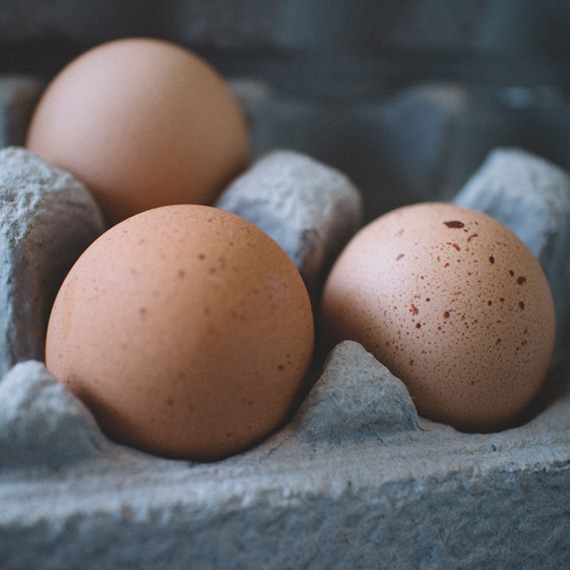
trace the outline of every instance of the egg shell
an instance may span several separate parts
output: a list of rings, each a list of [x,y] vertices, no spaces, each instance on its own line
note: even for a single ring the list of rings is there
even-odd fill
[[[157,206],[180,203],[211,204],[223,187],[248,164],[250,148],[249,133],[242,110],[223,78],[205,61],[189,50],[169,42],[150,38],[126,38],[105,43],[89,50],[68,64],[51,82],[37,105],[28,130],[26,147],[52,164],[72,173],[90,189],[102,208],[109,226],[129,216]]]
[[[342,252],[328,277],[322,298],[320,331],[328,348],[344,338],[358,341],[407,385],[420,415],[471,431],[486,431],[500,429],[522,412],[538,392],[547,373],[553,350],[555,333],[554,307],[549,286],[540,265],[524,244],[505,226],[486,214],[445,203],[423,203],[400,208],[382,216],[361,229]]]
[[[46,348],[46,364],[49,371],[89,406],[105,433],[114,440],[162,456],[200,460],[216,460],[249,447],[275,429],[290,412],[311,363],[314,338],[313,316],[308,294],[299,273],[283,250],[267,234],[237,215],[206,206],[180,205],[160,207],[134,216],[108,230],[85,251],[69,273],[58,294],[49,321]]]

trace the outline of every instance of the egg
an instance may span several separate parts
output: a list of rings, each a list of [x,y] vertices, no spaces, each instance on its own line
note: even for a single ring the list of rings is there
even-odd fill
[[[313,315],[308,293],[297,269],[279,245],[255,225],[234,214],[203,205],[173,205],[152,209],[131,217],[107,230],[82,254],[62,284],[50,316],[46,345],[46,366],[53,376],[86,404],[105,433],[113,440],[159,456],[204,461],[220,459],[248,448],[279,427],[294,406],[311,363],[314,339]]]
[[[27,134],[26,147],[52,164],[72,173],[89,188],[100,205],[109,226],[132,215],[158,206],[181,203],[212,204],[221,189],[248,165],[250,148],[248,128],[240,106],[223,78],[201,58],[185,48],[166,41],[150,38],[126,38],[99,45],[84,53],[67,65],[50,83],[34,111]]]
[[[422,203],[399,208],[378,218],[360,230],[352,239],[336,261],[326,281],[321,304],[320,329],[326,347],[344,339],[358,341],[405,383],[420,414],[466,431],[494,431],[510,424],[533,400],[545,380],[554,347],[555,325],[553,301],[548,282],[539,264],[527,247],[507,228],[495,219],[483,213],[445,203]]]

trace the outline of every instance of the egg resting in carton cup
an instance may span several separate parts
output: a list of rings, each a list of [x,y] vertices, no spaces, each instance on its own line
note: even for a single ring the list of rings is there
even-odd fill
[[[248,165],[250,156],[250,141],[246,120],[238,101],[223,78],[204,60],[185,48],[166,41],[150,38],[128,38],[112,41],[92,48],[75,59],[56,75],[43,94],[32,117],[25,146],[52,164],[73,174],[87,186],[102,208],[107,224],[111,225],[139,212],[158,206],[181,203],[211,204],[225,185]]]
[[[423,203],[400,208],[384,215],[364,227],[350,242],[337,260],[325,284],[321,312],[321,336],[327,347],[347,338],[358,341],[405,383],[421,415],[469,431],[492,431],[506,426],[524,411],[537,394],[546,378],[554,348],[555,336],[555,313],[550,287],[540,264],[523,242],[505,226],[487,214],[447,203]]]

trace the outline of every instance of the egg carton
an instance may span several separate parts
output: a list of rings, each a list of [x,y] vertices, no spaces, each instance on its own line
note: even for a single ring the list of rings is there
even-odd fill
[[[79,181],[16,146],[0,150],[1,227],[2,347],[0,391],[0,557],[2,569],[119,568],[153,569],[208,568],[565,568],[570,560],[570,392],[566,334],[559,334],[557,356],[543,391],[516,426],[498,433],[468,434],[418,416],[405,386],[359,344],[347,340],[332,350],[307,397],[285,425],[253,449],[215,463],[199,463],[155,457],[108,441],[87,409],[48,373],[43,363],[43,328],[53,292],[75,256],[103,230],[97,207]],[[364,196],[364,213],[357,189],[343,173],[295,149],[260,154],[250,169],[227,188],[217,205],[247,217],[273,235],[295,261],[317,302],[319,285],[332,259],[366,216],[370,197]],[[523,149],[501,148],[494,150],[453,200],[491,213],[509,225],[536,255],[551,281],[560,330],[568,320],[567,307],[570,194],[570,179],[562,169]],[[254,120],[265,109],[267,94],[255,84],[235,85]],[[375,116],[395,118],[388,108],[375,108]],[[429,86],[420,99],[431,103]],[[406,92],[398,105],[409,105]]]

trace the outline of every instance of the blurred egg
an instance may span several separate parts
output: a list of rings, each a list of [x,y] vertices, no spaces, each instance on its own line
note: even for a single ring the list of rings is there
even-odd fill
[[[206,206],[176,205],[156,208],[134,216],[110,228],[84,252],[65,279],[52,310],[47,334],[46,363],[50,372],[89,406],[104,432],[113,440],[162,456],[198,460],[215,460],[245,449],[267,435],[283,422],[297,397],[312,358],[314,334],[312,310],[304,283],[289,257],[267,234],[237,215]]]
[[[249,136],[242,111],[223,78],[198,56],[182,47],[158,39],[130,38],[112,41],[89,50],[67,65],[51,82],[37,106],[28,131],[26,147],[52,164],[72,173],[86,184],[100,204],[110,225],[136,213],[158,206],[181,203],[211,204],[224,185],[247,166],[249,158]]]
[[[329,347],[344,338],[358,341],[407,385],[419,413],[426,417],[469,431],[500,429],[525,409],[540,389],[548,370],[554,345],[555,323],[552,296],[542,269],[527,247],[506,227],[486,214],[444,203],[424,203],[404,207],[383,215],[360,230],[349,243],[336,262],[326,282],[321,305],[321,330]]]

